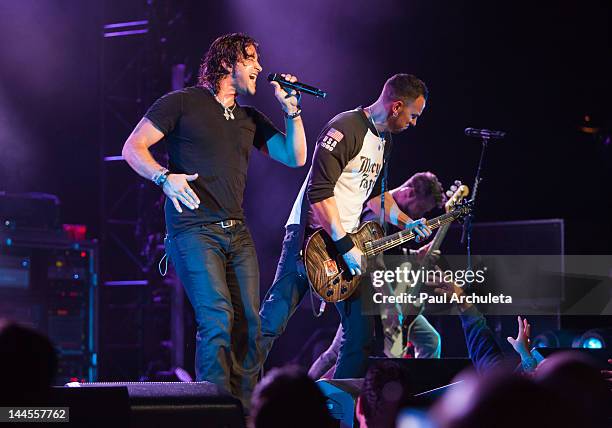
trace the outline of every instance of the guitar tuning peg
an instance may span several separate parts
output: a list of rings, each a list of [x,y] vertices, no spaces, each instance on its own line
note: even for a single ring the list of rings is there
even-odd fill
[[[461,186],[462,184],[463,183],[459,180],[455,180],[454,183],[457,187]]]

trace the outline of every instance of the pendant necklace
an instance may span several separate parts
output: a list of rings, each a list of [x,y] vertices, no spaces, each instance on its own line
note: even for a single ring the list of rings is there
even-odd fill
[[[227,107],[220,103],[221,102],[217,99],[218,102],[223,106],[224,110],[224,116],[226,119],[227,120],[234,120],[235,118],[233,111],[234,111],[236,107],[236,102],[231,109]]]
[[[223,107],[224,111],[223,115],[227,121],[236,119],[233,113],[237,105],[236,101],[231,108],[226,107],[219,99],[215,93],[209,88],[208,88],[211,93],[214,97],[217,102]]]

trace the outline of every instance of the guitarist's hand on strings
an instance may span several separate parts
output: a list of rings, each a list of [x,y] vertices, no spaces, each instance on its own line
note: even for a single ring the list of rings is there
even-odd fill
[[[347,252],[348,253],[343,254],[343,259],[351,273],[354,276],[362,275],[362,273],[366,271],[366,259],[362,251],[356,246]]]
[[[412,231],[415,235],[415,242],[420,242],[426,240],[432,233],[431,229],[427,226],[425,217],[418,220],[414,220],[410,222],[406,223],[405,230]]]

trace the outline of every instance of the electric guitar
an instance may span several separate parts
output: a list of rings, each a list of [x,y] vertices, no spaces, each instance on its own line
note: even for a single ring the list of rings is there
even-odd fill
[[[352,275],[345,263],[342,256],[336,249],[333,240],[322,228],[314,232],[307,241],[304,252],[304,260],[307,276],[312,289],[325,301],[333,303],[345,300],[351,296],[357,288],[362,275]],[[384,236],[382,227],[374,221],[369,221],[362,224],[358,230],[350,235],[356,247],[360,249],[368,259],[397,246],[415,239],[416,235],[412,231],[404,230],[388,236]],[[449,224],[471,212],[471,203],[465,202],[454,206],[451,211],[426,222],[429,228],[433,230]]]

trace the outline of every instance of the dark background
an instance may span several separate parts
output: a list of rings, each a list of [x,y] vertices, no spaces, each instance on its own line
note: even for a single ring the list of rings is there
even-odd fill
[[[428,84],[431,96],[417,127],[395,137],[395,148],[390,169],[390,185],[398,185],[416,171],[433,170],[447,187],[456,178],[471,186],[480,151],[480,142],[463,136],[465,126],[507,130],[508,139],[490,144],[479,195],[477,221],[495,221],[560,218],[564,220],[566,254],[608,254],[611,235],[610,216],[612,93],[611,9],[609,1],[514,2],[342,1],[313,0],[306,3],[276,0],[207,2],[191,1],[45,1],[26,0],[0,2],[0,189],[12,192],[48,192],[61,197],[63,223],[87,224],[89,238],[102,236],[108,203],[135,184],[154,201],[157,190],[119,163],[101,163],[102,156],[119,155],[124,140],[152,101],[170,89],[170,68],[179,63],[187,64],[188,84],[194,83],[200,58],[214,38],[226,32],[244,31],[259,40],[263,69],[255,98],[241,100],[262,109],[277,125],[282,125],[281,111],[264,77],[269,72],[290,72],[330,93],[326,100],[303,97],[303,113],[310,153],[320,128],[336,113],[373,102],[387,77],[400,71],[416,74]],[[308,168],[290,170],[256,153],[252,159],[245,206],[260,257],[262,294],[271,283],[283,237],[283,226]],[[149,33],[125,38],[102,38],[103,24],[149,18]],[[102,277],[120,280],[125,255],[113,251],[102,254]],[[587,114],[600,133],[587,135],[579,130]],[[158,218],[152,204],[147,215]],[[136,279],[138,272],[130,271],[130,279]]]

